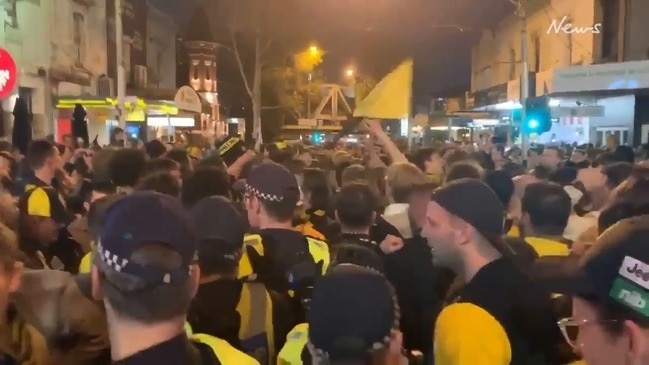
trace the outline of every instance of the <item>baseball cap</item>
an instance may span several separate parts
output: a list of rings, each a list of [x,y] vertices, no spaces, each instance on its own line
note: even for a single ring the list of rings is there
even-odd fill
[[[634,319],[640,322],[649,323],[649,240],[649,214],[625,219],[620,221],[602,233],[598,238],[595,244],[579,259],[572,259],[566,258],[553,270],[548,270],[545,276],[537,280],[543,288],[553,293],[569,295],[576,295],[618,308],[627,313]]]
[[[195,222],[196,232],[199,243],[199,252],[207,250],[211,253],[228,258],[236,259],[235,254],[241,251],[243,244],[243,240],[246,230],[245,220],[229,199],[221,196],[212,196],[201,199],[192,209],[191,212]],[[206,241],[210,241],[210,247],[206,247],[202,243]],[[213,244],[213,241],[218,241],[222,244],[217,245]]]
[[[249,150],[244,142],[241,138],[232,136],[216,143],[216,149],[218,150],[218,154],[223,158],[223,160],[227,166],[231,166],[233,164]]]
[[[337,266],[328,274],[318,280],[315,286],[310,309],[306,316],[309,327],[309,338],[316,351],[316,355],[331,360],[363,360],[370,351],[387,347],[391,337],[391,332],[399,327],[400,312],[395,292],[385,277],[372,270],[354,265],[342,265]]]
[[[265,201],[274,202],[293,201],[296,206],[300,201],[301,194],[299,185],[296,176],[283,166],[279,164],[271,162],[265,162],[254,167],[249,173],[245,180],[239,180],[232,186],[235,190],[253,195],[259,199]]]
[[[453,181],[433,192],[431,199],[451,214],[463,220],[472,226],[500,252],[504,255],[513,255],[513,251],[503,239],[505,224],[504,207],[498,195],[485,183],[477,179],[466,178]]]
[[[178,199],[161,193],[146,191],[139,191],[125,196],[114,203],[108,210],[97,247],[98,256],[105,265],[116,271],[136,276],[141,278],[151,285],[165,284],[183,282],[189,277],[191,266],[195,261],[197,245],[193,221]],[[144,245],[153,243],[164,245],[179,254],[183,264],[175,270],[170,270],[152,265],[140,265],[130,259],[132,254]]]

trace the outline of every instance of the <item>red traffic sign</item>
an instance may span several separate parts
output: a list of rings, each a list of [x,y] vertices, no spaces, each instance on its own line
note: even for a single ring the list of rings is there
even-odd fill
[[[0,99],[4,98],[12,93],[15,87],[17,82],[18,74],[17,66],[15,61],[9,52],[5,48],[0,48]]]

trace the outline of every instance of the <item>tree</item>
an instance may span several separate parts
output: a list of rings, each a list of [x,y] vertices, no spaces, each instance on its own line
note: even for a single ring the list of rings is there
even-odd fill
[[[282,105],[262,105],[262,89],[263,73],[282,64],[292,45],[305,42],[299,39],[304,36],[304,32],[300,30],[301,16],[296,11],[300,8],[296,5],[299,0],[223,0],[219,2],[212,1],[216,15],[212,24],[215,29],[214,34],[222,33],[224,25],[229,36],[227,43],[221,46],[230,51],[235,59],[246,91],[251,101],[253,120],[253,128],[252,135],[258,146],[263,142],[261,130],[261,112],[265,109],[280,109]]]
[[[322,99],[322,86],[324,82],[324,78],[322,72],[318,70],[313,70],[307,74],[295,66],[283,66],[270,69],[264,73],[264,83],[269,86],[266,89],[270,95],[270,99],[274,100],[281,110],[282,124],[289,120],[294,121],[304,118],[309,118],[307,107],[309,100],[313,107],[312,112]],[[309,83],[309,74],[312,80]]]

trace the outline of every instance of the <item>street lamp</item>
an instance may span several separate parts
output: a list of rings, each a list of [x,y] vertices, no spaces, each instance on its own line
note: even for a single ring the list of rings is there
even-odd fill
[[[319,50],[317,46],[314,45],[309,48],[310,53],[314,56],[317,56],[319,54]]]
[[[354,76],[354,70],[350,68],[346,70],[346,76],[350,78]]]

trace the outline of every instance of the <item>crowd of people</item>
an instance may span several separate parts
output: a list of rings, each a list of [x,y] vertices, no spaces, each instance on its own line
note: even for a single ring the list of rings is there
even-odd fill
[[[485,137],[480,143],[438,143],[409,150],[396,144],[375,119],[362,122],[369,136],[362,145],[272,143],[259,151],[237,136],[224,137],[208,148],[152,141],[125,146],[123,132],[118,129],[112,146],[89,148],[68,137],[60,144],[46,139],[32,141],[27,151],[18,151],[7,143],[0,148],[0,364],[42,365],[123,364],[312,364],[316,365],[405,364],[471,365],[649,364],[649,168],[643,158],[611,138],[605,149],[592,146],[535,146],[524,156]]]

